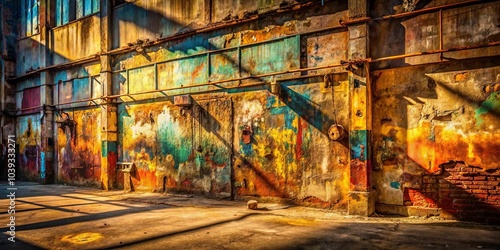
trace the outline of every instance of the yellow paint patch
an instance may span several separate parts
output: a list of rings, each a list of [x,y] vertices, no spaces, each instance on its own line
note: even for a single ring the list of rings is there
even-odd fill
[[[64,241],[75,244],[85,244],[99,240],[103,238],[103,236],[99,233],[93,233],[85,232],[87,233],[82,233],[74,235],[74,234],[63,236],[61,240]]]

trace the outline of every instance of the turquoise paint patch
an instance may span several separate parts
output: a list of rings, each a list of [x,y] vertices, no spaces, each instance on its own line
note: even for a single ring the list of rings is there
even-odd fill
[[[170,154],[173,156],[175,164],[174,166],[177,170],[179,164],[187,161],[192,152],[192,142],[190,137],[184,137],[180,132],[179,125],[170,119],[164,119],[165,123],[160,124],[158,130],[158,136],[160,144],[161,154],[166,155]],[[159,120],[162,118],[158,118]]]
[[[106,157],[108,156],[108,152],[116,152],[117,150],[117,142],[115,141],[102,141],[101,144],[101,153],[102,157]]]
[[[365,130],[352,130],[354,131],[350,131],[350,137],[349,139],[350,141],[351,159],[357,159],[361,161],[365,161],[367,158],[368,143],[369,143],[367,139],[368,138],[369,131]]]
[[[269,109],[273,107],[276,103],[277,98],[273,95],[271,95],[267,97],[266,100],[266,108]]]
[[[484,119],[481,116],[491,112],[496,114],[500,114],[500,92],[497,91],[490,94],[488,98],[480,104],[480,105],[475,111],[476,126],[480,126],[484,123]]]
[[[249,156],[253,154],[253,148],[251,143],[247,144],[245,144],[241,139],[240,144],[240,153],[241,153],[245,156]]]
[[[395,189],[400,189],[400,184],[401,186],[400,182],[390,182],[390,186]]]
[[[46,171],[45,158],[45,152],[41,152],[40,155],[41,164],[40,173],[40,178],[44,179],[46,175]]]

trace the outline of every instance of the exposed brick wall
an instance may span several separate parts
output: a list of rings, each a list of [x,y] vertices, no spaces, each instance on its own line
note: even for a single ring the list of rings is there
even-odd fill
[[[421,189],[409,188],[404,188],[404,199],[405,205],[417,206],[431,208],[442,208],[443,215],[447,214],[457,219],[496,223],[500,223],[500,169],[490,170],[485,171],[479,167],[468,166],[462,163],[451,162],[441,165],[441,171],[436,174],[427,174],[422,176],[422,185]]]

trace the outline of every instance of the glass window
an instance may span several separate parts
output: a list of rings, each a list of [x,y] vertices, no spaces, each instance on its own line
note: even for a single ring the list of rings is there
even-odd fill
[[[21,21],[22,25],[21,30],[21,35],[24,36],[28,36],[39,33],[39,12],[38,14],[39,6],[39,0],[22,0],[21,3]]]

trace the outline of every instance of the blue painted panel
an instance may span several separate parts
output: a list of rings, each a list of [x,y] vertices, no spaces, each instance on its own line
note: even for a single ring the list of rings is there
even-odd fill
[[[92,4],[93,0],[83,0],[84,1],[83,8],[84,6],[84,10],[83,12],[85,16],[88,15],[92,14]],[[82,1],[82,0],[78,0],[81,1]]]
[[[161,64],[158,64],[159,80],[158,78],[159,88],[167,88],[200,84],[206,83],[207,81],[208,68],[207,65],[207,55],[202,55],[192,58],[182,59]],[[191,90],[196,90],[196,88],[192,88]]]
[[[72,101],[80,100],[85,99],[89,99],[90,97],[90,92],[89,79],[87,78],[83,79],[75,79],[73,82],[73,96]]]
[[[69,22],[69,0],[61,0],[63,1],[62,6],[62,24],[65,24]]]
[[[238,66],[238,51],[236,49],[229,51],[215,54],[211,54],[210,63],[211,61],[210,68],[210,81],[216,81],[234,78],[237,78],[239,69]]]
[[[92,13],[95,13],[99,11],[100,9],[100,1],[98,0],[93,0],[92,5]]]
[[[31,21],[32,11],[31,0],[28,0],[27,4],[26,8],[27,6],[26,19],[25,17],[26,23],[26,35],[28,36],[32,34],[32,28]]]
[[[55,10],[56,26],[58,26],[62,25],[62,1],[64,0],[56,0],[55,5]]]
[[[242,75],[254,75],[299,68],[300,64],[300,46],[299,41],[295,36],[281,40],[267,43],[243,48],[241,52]]]
[[[32,19],[31,18],[32,24],[32,34],[39,33],[38,24],[38,0],[34,0],[33,4]]]

